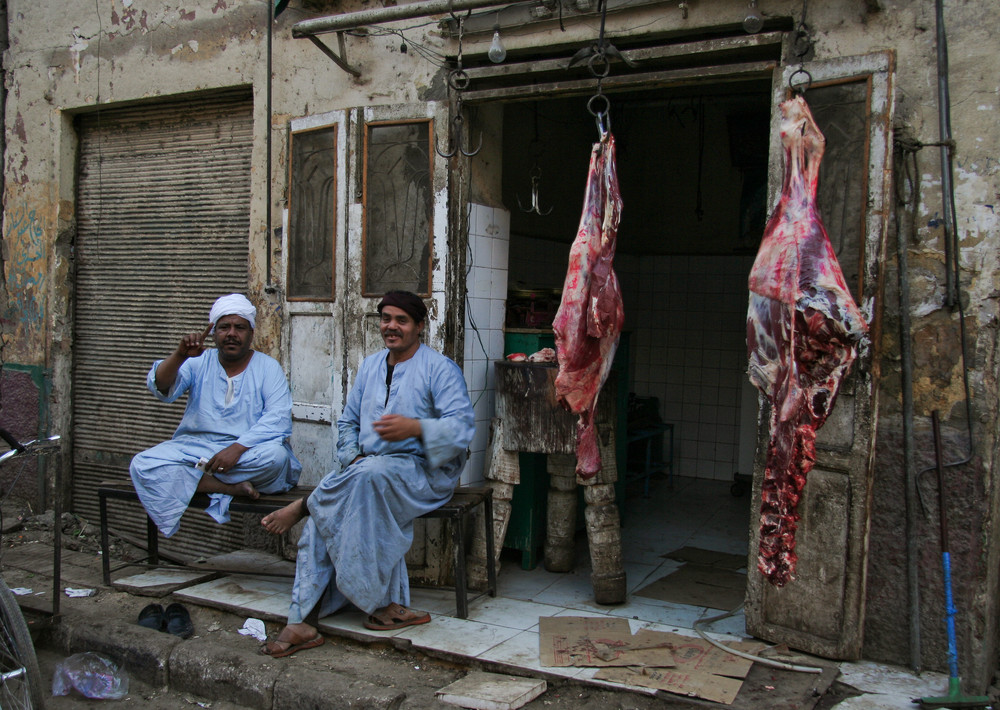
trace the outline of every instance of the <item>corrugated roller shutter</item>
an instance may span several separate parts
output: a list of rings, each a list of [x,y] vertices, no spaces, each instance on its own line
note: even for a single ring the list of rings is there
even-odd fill
[[[128,463],[135,453],[171,437],[181,417],[186,400],[169,405],[157,401],[145,388],[145,376],[153,361],[168,356],[184,334],[203,329],[213,300],[224,293],[247,291],[252,127],[252,98],[245,92],[106,111],[79,118],[80,146],[73,389],[74,434],[73,510],[94,522],[98,519],[97,485],[104,480],[128,481]],[[188,558],[241,546],[242,525],[216,525],[202,512],[187,512],[179,533],[162,545],[162,549]],[[145,519],[138,505],[116,504],[109,511],[115,529],[144,540]]]

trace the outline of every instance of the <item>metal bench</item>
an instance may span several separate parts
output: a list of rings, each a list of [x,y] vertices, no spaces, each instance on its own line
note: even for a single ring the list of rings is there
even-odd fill
[[[421,518],[444,518],[452,521],[452,530],[457,616],[463,619],[468,618],[468,594],[466,574],[466,538],[467,520],[481,504],[487,544],[487,593],[495,598],[497,587],[492,528],[492,489],[487,487],[469,487],[459,486],[455,491],[451,500]],[[111,572],[132,566],[169,567],[160,563],[158,548],[158,529],[147,515],[147,541],[148,557],[111,568],[107,500],[112,499],[139,502],[138,495],[130,482],[101,482],[98,487],[101,534],[103,584],[111,586]],[[311,493],[313,487],[298,487],[281,494],[262,495],[257,499],[234,497],[229,511],[265,515]],[[197,493],[192,499],[188,507],[205,510],[212,501],[207,494]],[[233,572],[229,569],[213,570],[200,564],[198,570]]]

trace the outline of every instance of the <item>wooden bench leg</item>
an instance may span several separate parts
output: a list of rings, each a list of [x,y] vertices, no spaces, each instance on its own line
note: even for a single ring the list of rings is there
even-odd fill
[[[99,491],[99,503],[101,534],[102,567],[103,581],[106,586],[110,586],[111,582],[110,560],[109,539],[107,507],[107,497],[103,491]]]
[[[485,529],[486,551],[487,589],[491,597],[496,597],[497,593],[497,580],[495,550],[493,531],[493,519],[492,490],[488,490],[484,500],[483,520]]]
[[[464,528],[465,514],[460,514],[452,520],[453,542],[454,570],[457,610],[457,618],[468,619],[468,606],[465,563]]]
[[[155,565],[159,563],[158,552],[158,547],[157,528],[151,518],[147,514],[147,544],[150,557],[150,562]]]

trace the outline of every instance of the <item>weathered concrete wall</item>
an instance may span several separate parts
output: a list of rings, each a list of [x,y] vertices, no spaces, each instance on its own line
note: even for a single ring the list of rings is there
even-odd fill
[[[40,414],[45,403],[44,374],[37,368],[27,368],[7,367],[0,375],[0,425],[21,442],[37,438],[44,428],[44,419]],[[31,458],[0,468],[0,489],[15,500],[26,503],[36,512],[43,510],[42,504],[46,497],[41,480],[38,475],[39,459]],[[0,444],[3,450],[7,450],[7,444]]]
[[[360,79],[351,78],[308,41],[290,39],[290,26],[300,20],[370,7],[368,2],[306,3],[293,0],[274,25],[272,116],[269,123],[266,105],[267,3],[226,0],[110,0],[99,5],[9,0],[10,46],[4,62],[9,92],[5,117],[4,264],[10,303],[5,315],[6,361],[47,367],[52,373],[51,408],[56,428],[69,421],[74,203],[74,139],[70,117],[75,112],[163,96],[240,85],[253,85],[255,100],[254,184],[251,205],[251,287],[263,307],[255,341],[261,349],[278,355],[282,347],[278,299],[265,291],[267,258],[278,264],[279,239],[266,254],[267,179],[272,182],[272,227],[280,226],[286,186],[287,128],[289,118],[361,105],[414,103],[445,97],[442,72],[411,47],[419,45],[451,55],[457,46],[432,23],[400,22],[411,50],[402,54],[400,36],[375,32],[363,37],[347,36],[346,60],[361,70]],[[945,3],[951,69],[952,125],[956,142],[955,181],[968,360],[961,356],[959,314],[943,305],[944,259],[940,165],[935,147],[920,150],[918,227],[908,252],[913,326],[917,459],[922,469],[934,459],[927,424],[931,410],[940,411],[945,426],[945,460],[964,458],[967,445],[962,368],[968,367],[972,396],[974,455],[969,465],[948,469],[951,523],[964,677],[982,688],[995,670],[1000,539],[996,526],[1000,497],[997,490],[998,395],[997,376],[998,227],[995,206],[1000,196],[998,85],[1000,54],[995,51],[1000,5],[990,0],[954,0]],[[883,377],[872,527],[866,657],[907,662],[903,471],[901,445],[898,310],[891,234],[886,282]],[[808,6],[816,60],[889,49],[896,53],[896,124],[923,143],[938,141],[934,4],[881,0],[832,0]],[[608,35],[684,35],[705,27],[736,27],[746,6],[744,0],[700,0],[689,3],[686,17],[674,1],[608,17]],[[921,537],[922,624],[925,666],[944,668],[935,500],[930,486]],[[507,51],[560,45],[568,55],[596,38],[596,21],[528,27],[504,33]],[[799,22],[801,2],[761,0],[764,16],[790,18],[789,27]],[[477,165],[470,192],[492,201],[496,180]],[[484,52],[490,36],[481,34],[465,42],[465,53]],[[271,176],[267,176],[266,134],[269,129],[274,143]],[[280,288],[283,276],[276,267],[271,280]],[[322,38],[336,48],[334,34]]]

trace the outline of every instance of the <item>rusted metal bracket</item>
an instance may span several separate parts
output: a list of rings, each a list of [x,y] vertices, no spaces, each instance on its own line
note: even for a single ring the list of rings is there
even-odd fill
[[[342,57],[346,56],[346,44],[344,38],[344,32],[337,32],[340,55],[337,54],[316,36],[311,34],[305,36],[325,54],[337,64],[341,68],[348,73],[355,77],[360,77],[361,71],[351,65]]]

